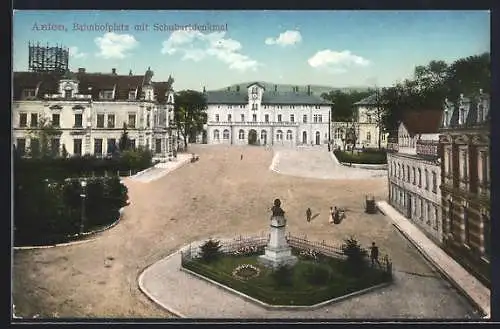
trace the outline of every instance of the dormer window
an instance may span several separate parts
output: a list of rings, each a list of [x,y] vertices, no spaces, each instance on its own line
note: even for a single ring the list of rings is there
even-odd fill
[[[443,126],[446,127],[448,126],[449,118],[449,111],[446,109],[444,112],[444,117]]]
[[[258,88],[257,87],[253,87],[252,90],[252,94],[257,94],[258,92]]]
[[[128,99],[130,100],[134,100],[135,98],[135,91],[133,90],[131,91],[129,91]]]
[[[65,99],[72,98],[72,90],[70,89],[66,90],[64,90],[64,97],[67,98]]]
[[[173,95],[171,94],[169,94],[167,100],[168,98],[168,103],[171,104],[175,103],[174,102],[173,99]]]
[[[478,106],[478,110],[477,121],[480,122],[484,121],[484,108],[483,104],[479,104]]]
[[[34,89],[25,89],[23,92],[23,97],[26,98],[32,98],[36,96],[36,90]]]
[[[460,108],[459,113],[460,114],[459,119],[459,124],[465,124],[465,110],[464,108]]]
[[[105,90],[100,92],[100,98],[105,100],[109,100],[113,99],[113,91],[111,90]]]

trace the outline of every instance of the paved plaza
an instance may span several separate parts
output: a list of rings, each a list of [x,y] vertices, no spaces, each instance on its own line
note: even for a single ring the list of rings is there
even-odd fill
[[[185,312],[184,316],[213,317],[217,309],[206,301],[218,300],[218,294],[204,282],[192,281],[183,273],[174,280],[171,276],[173,272],[179,274],[174,263],[168,264],[164,259],[190,242],[213,236],[236,236],[242,234],[258,234],[268,228],[269,212],[273,199],[280,198],[288,219],[288,230],[295,235],[307,235],[309,239],[338,244],[353,234],[365,247],[374,241],[379,245],[382,255],[388,253],[393,262],[396,273],[396,284],[379,291],[337,304],[326,313],[304,316],[329,318],[364,317],[442,317],[467,318],[476,316],[470,304],[433,270],[416,250],[393,226],[391,220],[381,214],[369,215],[364,213],[365,194],[373,195],[379,201],[387,198],[387,180],[383,177],[364,177],[356,180],[338,175],[336,179],[312,179],[311,169],[329,166],[335,171],[332,160],[324,149],[288,151],[280,158],[277,169],[282,173],[293,167],[299,178],[269,170],[275,152],[261,147],[237,147],[192,145],[189,151],[200,155],[200,161],[187,164],[164,176],[146,183],[129,178],[124,180],[129,189],[130,206],[126,208],[121,222],[111,230],[102,233],[94,240],[88,243],[57,248],[33,250],[18,250],[14,252],[13,283],[14,302],[18,316],[89,318],[96,317],[157,318],[175,317],[170,313],[140,292],[137,278],[148,266],[166,265],[160,276],[162,283],[154,289],[166,302],[177,303],[191,288],[198,292],[196,299],[204,299],[206,307]],[[226,317],[275,317],[239,301],[221,306],[228,312]],[[328,209],[333,205],[345,208],[347,217],[340,225],[328,224]],[[314,220],[308,223],[305,218],[305,209],[312,208]],[[307,151],[310,168],[304,167],[302,157]],[[327,172],[314,170],[319,177]],[[363,297],[364,309],[357,304]],[[169,261],[178,262],[174,256]],[[248,307],[245,316],[243,307]]]

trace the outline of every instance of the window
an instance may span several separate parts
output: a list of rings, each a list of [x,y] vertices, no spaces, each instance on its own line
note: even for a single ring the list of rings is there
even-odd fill
[[[19,155],[25,155],[26,149],[26,140],[23,138],[18,138],[17,140],[17,144],[16,148]]]
[[[466,180],[467,180],[468,176],[468,165],[467,153],[465,150],[462,154],[462,165],[463,179]]]
[[[64,93],[64,97],[68,99],[68,98],[72,98],[72,90],[65,90]]]
[[[320,113],[318,116],[318,122],[321,123],[322,123],[322,116]]]
[[[428,190],[429,190],[429,178],[428,171],[429,170],[425,169],[425,189]]]
[[[277,121],[280,122],[282,121],[282,116],[283,115],[279,114],[277,116]]]
[[[102,155],[103,151],[102,146],[103,140],[101,139],[94,139],[94,154],[97,155]]]
[[[81,156],[82,154],[82,139],[74,139],[73,142],[73,154]]]
[[[366,118],[367,123],[372,123],[372,118],[370,114],[368,114],[367,113]]]
[[[128,99],[130,100],[134,100],[135,98],[135,91],[129,91]]]
[[[313,122],[316,123],[318,122],[318,116],[319,115],[315,114],[313,116]]]
[[[400,178],[401,176],[401,166],[398,162],[397,167],[398,168],[397,177]]]
[[[252,121],[255,122],[257,121],[257,115],[256,114],[252,114]]]
[[[408,164],[407,167],[407,181],[410,182],[410,168]]]
[[[470,245],[470,234],[469,229],[470,229],[468,212],[468,208],[464,206],[463,209],[464,230],[464,243],[468,245]]]
[[[267,132],[264,130],[262,130],[261,133],[261,139],[265,145],[266,141],[267,143]]]
[[[257,104],[252,104],[252,110],[255,111],[257,110]]]
[[[290,130],[288,130],[286,135],[286,139],[290,141],[292,140],[292,131]]]
[[[74,127],[77,128],[82,128],[82,115],[81,113],[79,114],[75,114],[74,117]]]
[[[219,130],[216,129],[215,131],[214,129],[213,136],[215,140],[219,140],[220,138],[219,134]]]
[[[155,153],[158,154],[162,152],[162,142],[161,138],[157,138],[156,140],[155,138]]]
[[[112,138],[108,138],[107,141],[107,154],[111,154],[115,153],[116,149],[116,139]]]
[[[135,128],[136,124],[136,115],[134,114],[129,114],[128,117],[128,127],[131,128]]]
[[[30,143],[30,148],[31,156],[35,156],[40,154],[40,144],[39,139],[35,138],[31,138]]]
[[[460,112],[459,110],[460,115],[459,120],[459,124],[465,124],[465,119],[466,119],[465,115],[466,113],[464,108],[460,108]]]
[[[129,142],[129,146],[131,149],[135,149],[136,147],[136,143],[135,139],[130,139]]]
[[[303,115],[303,123],[307,123],[307,115]]]
[[[405,167],[406,166],[402,165],[402,177],[401,177],[403,181],[405,178]]]
[[[424,216],[424,210],[425,212],[424,206],[424,202],[421,198],[420,201],[420,220],[423,220]]]
[[[386,140],[386,136],[383,132],[381,135],[381,140],[384,141]]]
[[[484,120],[484,107],[481,103],[479,106],[478,104],[478,108],[477,121],[480,122]]]
[[[31,117],[30,127],[38,127],[38,115],[37,113],[33,113],[32,112]]]
[[[241,122],[244,122],[245,121],[245,117],[244,114],[241,114]]]
[[[253,87],[252,89],[252,93],[255,94],[259,93],[258,92],[258,88],[257,87]]]
[[[150,121],[151,117],[150,114],[147,114],[146,126],[149,128],[150,126]],[[104,121],[104,116],[103,119]]]
[[[97,114],[97,122],[96,127],[99,128],[104,128],[104,114]]]
[[[227,121],[230,122],[231,122],[232,118],[231,114],[228,114],[227,117]]]
[[[439,214],[438,207],[434,206],[434,229],[437,230],[438,230],[439,216]]]
[[[53,156],[55,156],[59,155],[60,149],[60,139],[58,138],[53,138],[51,141],[51,151]]]
[[[370,143],[371,141],[371,134],[372,133],[368,132],[366,134],[366,141]]]
[[[219,122],[219,114],[215,114],[215,121],[218,122]]]
[[[59,127],[60,125],[60,114],[58,114],[54,113],[53,115],[52,113],[52,126],[55,127]]]
[[[412,168],[413,180],[413,185],[417,184],[416,183],[416,171],[415,167]]]
[[[19,127],[26,127],[27,125],[27,114],[25,113],[20,113],[19,116]]]
[[[229,139],[229,130],[225,129],[223,132],[223,139],[225,140]]]
[[[453,203],[451,200],[448,200],[448,207],[449,225],[450,225],[449,230],[449,234],[450,232],[453,236],[454,230],[454,222],[455,216],[454,212]]]
[[[483,228],[483,233],[484,253],[487,258],[491,257],[490,256],[491,248],[491,231],[490,220],[486,214],[482,214]]]
[[[269,122],[269,115],[267,114],[265,114],[265,122]]]
[[[245,136],[244,130],[240,129],[239,131],[239,135],[238,135],[240,140],[242,140],[246,137]]]
[[[232,105],[228,105],[227,109],[228,107],[228,109],[232,109]]]
[[[113,92],[112,90],[109,90],[105,91],[101,91],[100,98],[102,99],[109,100],[113,99]]]
[[[436,172],[433,171],[432,174],[432,191],[433,193],[437,193],[437,177]]]
[[[279,131],[278,129],[276,137],[277,141],[282,141],[283,139],[283,133],[280,129]]]
[[[421,187],[422,185],[422,175],[420,167],[418,170],[418,187]]]
[[[110,128],[114,128],[115,126],[115,115],[113,114],[108,114],[107,119],[108,119],[107,122],[107,127]]]
[[[290,114],[290,122],[294,123],[292,122],[296,121],[294,119],[294,114]]]
[[[31,98],[36,96],[36,90],[34,89],[27,89],[23,91],[23,94],[24,98]]]

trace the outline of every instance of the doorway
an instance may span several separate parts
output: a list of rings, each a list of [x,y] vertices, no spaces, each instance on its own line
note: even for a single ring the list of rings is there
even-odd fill
[[[256,130],[252,129],[251,129],[248,134],[248,144],[251,145],[256,145],[257,143],[257,134]]]
[[[320,145],[320,132],[316,132],[315,136],[316,134],[315,139],[316,145]]]
[[[307,144],[307,132],[305,131],[303,131],[302,136],[302,142],[303,144]]]

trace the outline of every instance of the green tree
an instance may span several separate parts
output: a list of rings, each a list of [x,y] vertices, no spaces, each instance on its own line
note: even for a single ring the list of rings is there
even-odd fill
[[[207,118],[206,112],[207,106],[206,99],[203,93],[191,90],[186,90],[176,93],[174,109],[174,122],[178,132],[183,137],[185,149],[187,149],[188,143],[188,137],[192,138],[203,131],[203,126],[206,122]]]
[[[123,131],[119,141],[119,150],[122,152],[127,151],[130,147],[130,140],[128,136],[127,126],[125,122],[123,124]]]
[[[32,152],[34,151],[36,157],[51,157],[59,155],[59,150],[52,149],[52,140],[55,138],[60,136],[61,130],[57,128],[52,125],[51,121],[44,116],[39,119],[37,127],[33,127],[28,130],[28,133],[31,139],[37,140],[38,147],[36,147],[36,150],[31,150]]]

